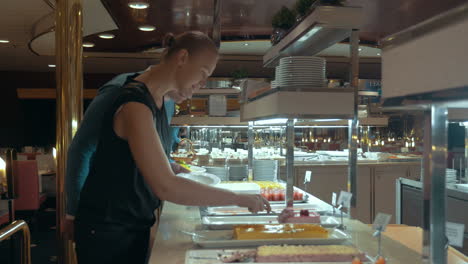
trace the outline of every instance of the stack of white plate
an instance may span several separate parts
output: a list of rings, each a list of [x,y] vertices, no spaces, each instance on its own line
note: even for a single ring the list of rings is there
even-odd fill
[[[322,58],[310,56],[292,56],[290,57],[285,57],[280,59],[280,63],[276,71],[276,84],[281,87],[302,86],[305,88],[311,88],[324,87],[326,80],[326,61]]]
[[[449,185],[453,185],[457,183],[457,170],[453,169],[446,168],[446,184]],[[421,174],[423,177],[424,173],[424,169],[421,170]]]
[[[213,174],[217,176],[222,180],[220,181],[227,181],[228,179],[227,169],[224,167],[205,167],[207,173]]]
[[[274,79],[271,83],[271,89],[274,89],[278,87],[277,81],[275,80]]]
[[[230,181],[242,181],[246,178],[248,177],[248,166],[246,165],[242,165],[234,166],[236,165],[232,165],[228,167],[228,177]]]
[[[255,181],[275,181],[277,180],[278,170],[278,161],[276,160],[254,160],[253,169],[253,176]]]
[[[453,169],[446,169],[446,184],[449,185],[449,184],[452,185],[457,183],[457,171]]]

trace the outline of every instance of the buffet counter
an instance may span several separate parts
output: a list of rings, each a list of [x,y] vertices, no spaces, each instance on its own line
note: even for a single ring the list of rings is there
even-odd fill
[[[185,253],[189,250],[198,248],[192,243],[191,233],[202,228],[199,207],[189,207],[177,205],[170,203],[165,203],[161,218],[155,243],[151,253],[150,264],[185,264]],[[390,259],[387,263],[397,264],[422,263],[418,248],[412,249],[386,236],[383,236],[383,255]],[[345,224],[352,238],[350,242],[354,244],[361,250],[372,256],[377,255],[377,247],[376,238],[372,237],[373,231],[369,226],[355,220],[346,220]],[[413,227],[399,227],[398,236],[392,235],[399,240],[417,240],[414,232],[404,232],[405,228],[414,230]],[[466,263],[466,257],[454,250],[449,249],[449,264],[457,264]],[[391,228],[389,228],[389,232],[393,235]]]

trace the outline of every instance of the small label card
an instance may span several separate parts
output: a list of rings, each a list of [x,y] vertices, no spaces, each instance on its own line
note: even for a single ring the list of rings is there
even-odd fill
[[[374,220],[373,227],[374,230],[378,230],[382,232],[385,231],[386,228],[388,224],[389,224],[392,217],[393,216],[388,214],[382,213],[378,213]]]
[[[304,180],[304,184],[311,182],[312,172],[310,171],[306,171],[305,174]]]
[[[338,198],[338,204],[349,209],[351,206],[352,193],[344,191],[340,191],[340,194]]]
[[[332,206],[335,207],[337,206],[337,195],[334,191],[332,194]]]
[[[448,239],[450,245],[458,247],[463,247],[464,236],[465,226],[464,224],[453,223],[451,222],[446,222],[446,235]]]

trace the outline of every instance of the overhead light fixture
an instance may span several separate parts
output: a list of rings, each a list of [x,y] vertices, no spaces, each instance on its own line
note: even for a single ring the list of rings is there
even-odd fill
[[[362,48],[357,49],[360,51],[362,51]]]
[[[53,68],[57,67],[56,66],[55,64],[49,64],[48,67]]]
[[[108,33],[101,33],[103,34],[99,34],[98,36],[103,39],[112,39],[116,36],[115,35]]]
[[[148,25],[142,25],[144,26],[140,26],[137,28],[141,31],[150,32],[150,31],[154,31],[156,28],[154,26]]]
[[[95,44],[91,42],[84,42],[82,45],[82,46],[87,48],[91,48],[95,46]]]
[[[377,56],[381,56],[381,53],[377,53]]]
[[[303,42],[310,38],[311,37],[323,28],[318,26],[313,28],[310,31],[304,35],[298,40],[299,42]]]
[[[249,46],[249,43],[244,43],[244,46]]]
[[[0,43],[9,43],[10,41],[6,39],[0,39]]]
[[[129,2],[128,5],[130,8],[137,9],[145,9],[149,7],[149,3],[138,1],[131,1],[133,2]]]

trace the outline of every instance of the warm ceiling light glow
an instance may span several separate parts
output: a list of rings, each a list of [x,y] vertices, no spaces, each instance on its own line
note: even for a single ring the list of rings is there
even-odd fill
[[[0,43],[9,43],[10,41],[6,39],[0,39]]]
[[[137,1],[133,1],[135,2],[129,2],[128,5],[130,8],[137,9],[145,9],[149,7],[149,3]]]
[[[91,48],[95,46],[95,44],[90,42],[84,42],[82,45],[82,46],[87,48]]]
[[[148,25],[142,25],[144,26],[139,26],[138,29],[142,31],[148,32],[153,31],[156,29],[154,26]]]
[[[48,67],[53,68],[55,68],[57,66],[53,64],[49,64]]]
[[[101,33],[103,34],[99,34],[98,36],[103,39],[112,39],[116,36],[115,35],[108,33]]]

